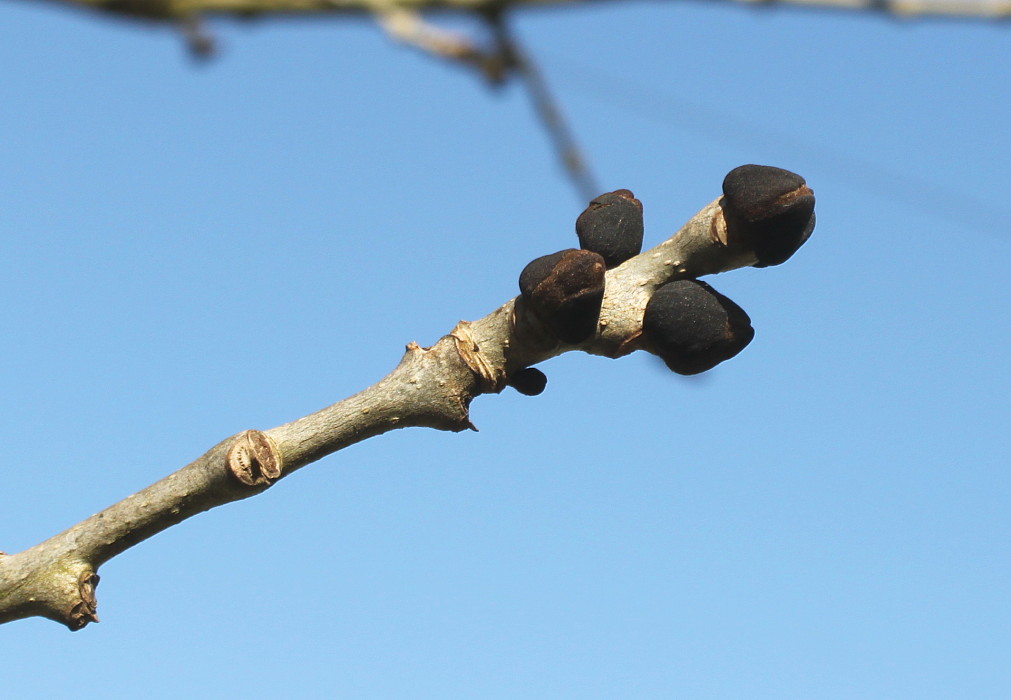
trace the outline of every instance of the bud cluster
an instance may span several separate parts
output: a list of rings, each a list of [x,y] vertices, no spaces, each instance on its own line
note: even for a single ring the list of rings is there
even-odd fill
[[[539,332],[542,343],[579,345],[596,335],[607,269],[615,268],[641,252],[644,229],[642,204],[629,190],[621,189],[595,197],[575,221],[580,249],[567,249],[535,259],[523,269],[519,281],[521,295],[517,303],[517,328],[532,337]],[[748,316],[738,305],[705,283],[691,278],[668,282],[656,289],[646,306],[642,323],[643,347],[659,356],[673,372],[688,375],[704,372],[739,353],[755,336]],[[771,166],[743,165],[729,172],[723,183],[723,196],[719,203],[727,229],[727,238],[736,247],[753,252],[757,267],[777,265],[787,260],[809,237],[814,227],[814,195],[800,175]],[[509,382],[522,393],[533,395],[542,392],[547,378],[537,370],[527,368],[514,372]]]

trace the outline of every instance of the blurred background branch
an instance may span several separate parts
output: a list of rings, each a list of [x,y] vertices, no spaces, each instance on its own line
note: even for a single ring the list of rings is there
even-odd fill
[[[62,3],[126,15],[171,20],[198,14],[233,15],[243,17],[277,14],[332,13],[368,13],[395,8],[412,11],[429,10],[450,10],[468,12],[497,11],[504,7],[569,5],[595,3],[601,0],[55,0]],[[758,7],[788,6],[815,9],[880,12],[900,17],[931,16],[989,19],[1005,18],[1011,15],[1011,2],[1002,0],[719,0]]]

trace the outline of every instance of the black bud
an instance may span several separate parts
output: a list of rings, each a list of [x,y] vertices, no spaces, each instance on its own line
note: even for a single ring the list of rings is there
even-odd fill
[[[604,258],[607,269],[612,268],[641,252],[644,230],[642,205],[628,189],[622,189],[601,195],[590,202],[588,207],[577,217],[576,230],[581,248],[598,253]]]
[[[723,182],[724,197],[721,201],[730,236],[741,236],[753,249],[758,259],[754,267],[765,267],[784,263],[810,237],[815,225],[814,207],[815,197],[803,178],[795,173],[771,166],[744,165],[730,171]]]
[[[569,249],[533,260],[525,267],[520,276],[519,283],[525,309],[535,314],[563,343],[574,344],[584,341],[595,333],[603,296],[605,265],[602,257],[592,251]]]
[[[738,354],[755,336],[747,314],[735,303],[706,284],[695,280],[680,280],[666,284],[655,291],[646,307],[643,322],[643,330],[655,353],[661,357],[672,371],[685,375],[701,373]]]
[[[546,375],[538,369],[532,367],[528,367],[514,372],[509,378],[508,383],[520,393],[529,396],[535,396],[540,394],[544,391],[547,381]]]

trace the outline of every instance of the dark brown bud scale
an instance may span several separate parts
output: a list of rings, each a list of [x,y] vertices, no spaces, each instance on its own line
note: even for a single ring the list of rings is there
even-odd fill
[[[744,165],[730,171],[723,182],[723,196],[721,203],[730,235],[743,238],[753,249],[758,259],[754,267],[764,267],[781,264],[791,257],[810,236],[815,226],[814,206],[816,197],[801,176],[787,170],[769,166]]]
[[[578,344],[595,334],[604,290],[605,262],[599,254],[585,250],[568,249],[536,259],[527,265],[520,275],[519,284],[524,303],[523,308],[533,313],[564,343]]]
[[[545,389],[547,382],[547,378],[545,374],[537,368],[529,367],[513,372],[507,383],[520,393],[529,396],[535,396],[541,394]]]
[[[641,252],[644,229],[642,204],[628,189],[620,189],[600,196],[592,200],[587,208],[577,217],[576,230],[581,248],[598,253],[604,258],[606,266],[609,270]]]
[[[750,343],[755,335],[749,317],[738,305],[706,284],[695,280],[678,280],[667,284],[656,290],[646,306],[643,322],[643,331],[654,352],[661,357],[672,371],[685,375],[701,373],[734,356]]]

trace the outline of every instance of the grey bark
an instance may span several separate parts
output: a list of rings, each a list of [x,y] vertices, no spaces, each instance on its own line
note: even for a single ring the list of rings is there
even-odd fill
[[[643,311],[654,289],[669,280],[696,277],[755,264],[756,258],[745,242],[728,233],[718,199],[693,216],[674,236],[607,272],[604,298],[596,335],[576,347],[516,333],[515,298],[475,322],[462,322],[429,349],[410,342],[399,365],[379,382],[350,397],[310,415],[265,431],[247,431],[223,440],[187,466],[43,542],[17,554],[0,554],[0,623],[33,616],[47,617],[75,630],[97,620],[95,591],[99,567],[107,560],[159,532],[209,508],[257,495],[294,471],[344,447],[391,430],[412,426],[459,432],[471,428],[468,408],[475,396],[502,392],[511,373],[574,349],[615,358],[643,348],[641,333]]]

